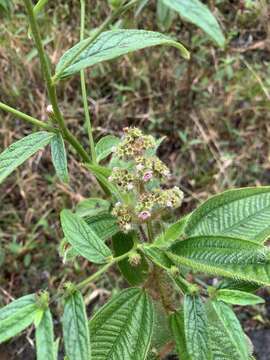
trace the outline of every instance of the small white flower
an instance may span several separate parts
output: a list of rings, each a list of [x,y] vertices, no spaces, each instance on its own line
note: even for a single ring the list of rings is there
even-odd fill
[[[115,153],[117,149],[116,145],[115,147],[114,145],[111,150],[112,150],[113,153]]]
[[[164,176],[168,178],[171,176],[171,175],[169,170],[165,170],[163,173]]]
[[[113,181],[113,177],[111,175],[108,179],[109,181]]]
[[[130,229],[132,228],[131,224],[126,224],[124,227],[126,231],[132,230]]]
[[[166,206],[170,208],[173,207],[173,205],[171,201],[168,201],[166,205],[168,205]]]
[[[121,206],[121,202],[116,202],[115,207],[120,207]]]
[[[135,186],[131,183],[130,182],[127,186],[128,191],[129,190],[132,190],[134,187]]]
[[[136,164],[136,169],[139,171],[143,170],[144,168],[143,164],[138,164],[137,166]]]
[[[49,104],[46,109],[46,112],[48,116],[50,116],[54,114],[53,108],[51,104]]]

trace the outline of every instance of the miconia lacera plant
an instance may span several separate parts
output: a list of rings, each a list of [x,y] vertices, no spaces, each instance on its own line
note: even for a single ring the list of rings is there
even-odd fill
[[[107,135],[95,143],[87,100],[87,92],[84,73],[85,68],[133,51],[156,45],[174,46],[186,60],[190,55],[184,46],[172,38],[156,32],[133,29],[106,29],[139,1],[111,1],[112,13],[89,38],[84,39],[85,3],[81,0],[81,25],[80,42],[62,56],[53,75],[42,41],[37,16],[48,1],[40,0],[34,7],[31,0],[23,0],[29,21],[30,29],[29,34],[36,45],[48,94],[47,123],[1,103],[0,108],[41,129],[12,144],[0,156],[0,182],[22,163],[39,150],[50,144],[53,165],[60,181],[69,182],[68,167],[65,146],[70,145],[86,167],[95,177],[104,194],[103,198],[90,198],[79,203],[74,211],[65,208],[61,213],[61,224],[64,237],[59,249],[65,263],[79,256],[98,266],[98,270],[88,278],[77,284],[66,282],[64,286],[56,290],[57,295],[50,298],[49,292],[39,292],[23,296],[0,309],[0,343],[5,342],[30,326],[35,326],[37,360],[56,360],[63,348],[67,360],[129,360],[162,359],[171,353],[178,354],[180,360],[241,360],[254,359],[252,346],[233,311],[232,305],[244,306],[262,303],[263,299],[253,293],[260,287],[270,285],[270,262],[269,249],[264,245],[270,234],[270,187],[234,189],[212,197],[192,212],[172,222],[182,203],[184,194],[177,186],[171,185],[170,170],[157,156],[157,149],[163,139],[157,140],[134,127],[124,128],[121,137]],[[89,151],[68,129],[57,98],[57,87],[60,80],[80,72],[83,102],[89,141]],[[83,296],[85,287],[96,281],[112,266],[118,266],[130,287],[117,293],[88,320]],[[197,0],[164,0],[161,5],[179,13],[184,18],[200,27],[220,45],[224,46],[224,38],[217,21],[205,5]],[[61,303],[62,338],[55,339],[51,307],[56,302]],[[211,286],[207,285],[196,273],[200,272],[219,279]]]

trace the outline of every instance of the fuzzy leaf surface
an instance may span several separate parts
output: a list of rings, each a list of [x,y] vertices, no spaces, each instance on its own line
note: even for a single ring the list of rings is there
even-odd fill
[[[69,179],[68,171],[67,158],[65,146],[64,141],[61,135],[59,134],[58,134],[52,138],[51,143],[51,149],[52,161],[57,175],[59,179],[65,183],[68,183]]]
[[[164,4],[165,4],[170,8],[178,12],[181,17],[199,27],[213,39],[220,47],[224,47],[225,43],[225,39],[223,35],[222,31],[216,19],[207,6],[202,3],[201,1],[197,0],[163,0]]]
[[[116,218],[109,213],[101,213],[95,216],[88,216],[84,217],[84,219],[87,224],[91,229],[92,231],[96,233],[98,237],[102,239],[104,241],[110,238],[114,235],[119,232],[119,228],[117,222],[116,223]]]
[[[143,290],[136,288],[132,288],[122,291],[118,294],[97,312],[90,322],[90,328],[93,360],[117,360],[121,359],[130,360],[143,360],[146,358],[150,345],[153,328],[153,305],[151,300],[147,294]]]
[[[66,77],[78,72],[83,69],[101,62],[113,59],[125,54],[149,47],[160,45],[172,46],[178,49],[183,57],[187,59],[189,58],[189,53],[183,45],[167,36],[157,32],[133,29],[122,29],[118,30],[114,30],[101,33],[95,41],[87,47],[85,49],[88,39],[81,41],[65,53],[61,58],[56,69],[56,76],[61,70],[79,51],[83,49],[79,56],[75,59],[73,63],[66,68],[61,74],[61,78]]]
[[[87,216],[91,217],[96,215],[100,213],[101,212],[108,212],[110,207],[110,202],[106,200],[99,198],[87,198],[89,199],[82,200],[76,207],[76,214],[77,214],[82,217],[86,217]]]
[[[226,191],[221,194],[214,196],[201,205],[193,212],[186,225],[185,232],[187,236],[212,235],[222,235],[253,240],[262,243],[270,236],[270,187],[258,187],[256,188],[249,188],[235,189]]]
[[[101,238],[99,238],[95,232],[91,230],[90,226],[88,226],[86,222],[77,215],[68,210],[63,210],[61,213],[61,223],[63,231],[65,235],[66,240],[70,243],[79,254],[84,257],[90,261],[95,263],[100,264],[104,263],[111,254],[110,249],[106,246]]]
[[[0,155],[0,183],[14,171],[18,167],[25,161],[30,157],[50,143],[55,134],[44,131],[40,131],[29,135],[16,142],[12,144],[7,148]]]
[[[97,162],[99,162],[109,156],[113,151],[114,147],[115,147],[119,144],[121,140],[115,136],[111,135],[107,135],[99,140],[97,143],[95,149],[96,147]]]
[[[256,295],[242,291],[236,290],[225,289],[221,289],[216,292],[216,299],[224,302],[229,304],[245,306],[249,305],[253,305],[265,303],[264,299]]]
[[[189,356],[187,348],[185,332],[184,315],[183,311],[179,311],[172,314],[169,319],[170,325],[176,345],[176,349],[178,354],[182,360],[191,360],[190,356]]]
[[[36,344],[37,360],[56,360],[57,358],[55,352],[54,334],[53,327],[53,322],[51,313],[49,309],[48,309],[43,312],[43,314],[42,318],[36,329]]]
[[[31,325],[34,320],[37,309],[35,298],[34,294],[30,295],[27,295],[16,300],[12,302],[6,306],[0,309],[0,343],[1,343],[17,335],[26,328]]]
[[[63,326],[65,353],[69,360],[91,360],[90,337],[88,322],[84,301],[82,296],[79,291],[74,291],[66,300],[64,305]]]

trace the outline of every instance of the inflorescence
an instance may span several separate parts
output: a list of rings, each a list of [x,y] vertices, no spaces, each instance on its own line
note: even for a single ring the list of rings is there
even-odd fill
[[[117,217],[119,226],[123,232],[127,232],[139,225],[153,219],[157,219],[165,210],[171,209],[175,209],[181,206],[183,199],[183,192],[176,186],[170,189],[163,189],[162,185],[166,184],[171,175],[167,166],[155,155],[156,145],[155,139],[150,135],[144,135],[141,130],[134,128],[125,128],[123,138],[119,145],[114,149],[114,156],[126,164],[127,168],[119,167],[114,167],[109,180],[113,183],[118,186],[122,193],[124,194],[123,201],[116,203],[113,209],[112,214]]]

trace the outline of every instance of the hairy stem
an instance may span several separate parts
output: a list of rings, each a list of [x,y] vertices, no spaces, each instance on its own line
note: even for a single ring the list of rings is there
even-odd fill
[[[32,0],[23,0],[27,11],[28,16],[33,38],[37,49],[44,78],[47,88],[49,98],[53,108],[54,114],[55,119],[60,129],[63,136],[73,147],[85,162],[90,162],[91,160],[87,153],[78,141],[70,132],[66,126],[63,116],[59,108],[58,101],[56,93],[55,85],[52,83],[50,66],[49,66],[43,46],[37,22],[34,15]]]
[[[61,76],[65,70],[65,69],[69,67],[88,46],[93,43],[104,30],[111,24],[121,15],[139,1],[137,0],[130,0],[128,3],[121,6],[117,9],[113,11],[111,15],[104,21],[94,34],[94,35],[90,36],[85,42],[84,46],[80,47],[76,53],[67,61],[59,71],[59,72],[54,75],[51,82],[55,83]]]
[[[84,70],[80,70],[81,87],[83,102],[83,104],[85,116],[86,125],[87,125],[88,136],[89,140],[92,163],[95,164],[97,163],[96,158],[96,153],[92,127],[89,108],[88,106],[87,97],[87,91],[85,79],[85,74]],[[81,15],[80,34],[80,38],[81,42],[84,38],[85,22],[85,0],[80,0],[81,4]]]
[[[0,109],[4,111],[8,112],[21,119],[31,124],[39,127],[52,132],[58,132],[58,129],[55,128],[35,118],[24,113],[5,104],[1,102],[0,103]]]

